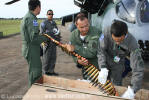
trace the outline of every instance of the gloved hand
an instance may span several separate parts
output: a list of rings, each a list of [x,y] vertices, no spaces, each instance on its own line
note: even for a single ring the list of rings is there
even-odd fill
[[[102,83],[100,84],[105,84],[107,80],[108,75],[108,71],[110,71],[106,68],[101,68],[101,72],[100,70],[98,77],[98,82]]]
[[[121,97],[124,98],[130,99],[134,99],[135,95],[134,91],[129,85],[128,88],[125,92]]]

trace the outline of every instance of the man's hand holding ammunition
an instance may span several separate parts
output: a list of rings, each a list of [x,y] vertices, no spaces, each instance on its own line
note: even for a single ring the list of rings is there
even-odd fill
[[[82,65],[87,66],[88,64],[88,60],[82,57],[80,58],[82,59],[78,59],[77,62]]]
[[[75,47],[74,46],[69,44],[65,44],[65,46],[69,52],[73,52]]]

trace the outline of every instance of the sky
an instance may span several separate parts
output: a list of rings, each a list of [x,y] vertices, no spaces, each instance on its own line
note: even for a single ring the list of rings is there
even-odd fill
[[[41,18],[46,18],[46,13],[48,9],[52,9],[54,12],[54,18],[59,18],[66,15],[74,13],[79,12],[80,8],[73,4],[75,3],[73,1],[75,0],[40,0],[41,2],[41,11],[39,15],[36,17]],[[10,5],[5,5],[6,1],[7,2],[12,0],[0,0],[0,18],[22,18],[28,11],[28,0],[22,0]]]

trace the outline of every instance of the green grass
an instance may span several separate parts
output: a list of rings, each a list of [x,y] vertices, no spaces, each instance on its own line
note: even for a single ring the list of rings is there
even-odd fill
[[[55,21],[57,25],[61,25],[61,20],[55,20]]]
[[[14,20],[8,20],[0,19],[0,32],[3,32],[3,36],[7,36],[12,34],[19,33],[20,32],[20,28],[21,20],[18,19]],[[59,20],[55,20],[58,26],[59,25],[61,24],[61,21]],[[44,20],[39,19],[41,20],[38,20],[39,24]]]
[[[20,20],[0,20],[0,32],[3,32],[3,36],[7,36],[11,34],[14,34],[20,32]]]

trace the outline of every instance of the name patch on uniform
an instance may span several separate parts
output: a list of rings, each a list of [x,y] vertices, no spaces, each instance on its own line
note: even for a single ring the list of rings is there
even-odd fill
[[[104,34],[102,34],[99,39],[101,42],[104,38]]]
[[[91,39],[98,39],[100,37],[96,36],[92,36],[94,37],[91,37]]]
[[[33,20],[33,26],[38,26],[38,24],[37,20]]]

